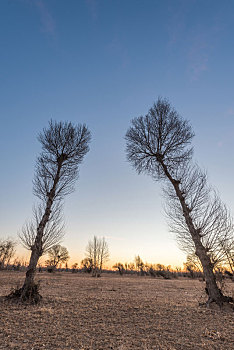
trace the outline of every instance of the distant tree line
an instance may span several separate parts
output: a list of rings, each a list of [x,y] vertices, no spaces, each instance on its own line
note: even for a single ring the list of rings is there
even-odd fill
[[[159,264],[145,263],[143,261],[138,254],[134,262],[130,263],[123,263],[119,262],[113,265],[113,267],[121,276],[127,274],[136,274],[142,276],[161,277],[165,279],[169,279],[181,277],[198,278],[202,278],[204,281],[204,275],[201,266],[197,266],[190,258],[188,255],[187,260],[184,264],[184,268],[178,267],[172,268],[171,265],[166,266],[162,264],[158,263]],[[219,265],[215,270],[215,275],[220,275],[225,278],[233,279],[233,274],[230,269],[226,266]]]
[[[67,248],[58,244],[51,247],[47,252],[48,259],[43,264],[39,263],[37,267],[40,272],[43,271],[54,272],[59,271],[80,272],[87,273],[94,277],[100,277],[103,271],[103,265],[109,260],[109,250],[108,245],[104,237],[100,238],[94,235],[93,239],[89,240],[87,246],[86,245],[85,257],[79,264],[76,261],[69,269],[67,264],[70,257]],[[135,255],[134,262],[127,262],[123,263],[119,262],[115,263],[112,268],[120,274],[118,275],[131,274],[136,274],[140,276],[162,277],[168,279],[180,277],[203,278],[203,273],[202,266],[198,259],[191,255],[187,255],[187,260],[184,264],[184,268],[178,267],[172,268],[171,265],[166,266],[160,263],[155,264],[144,262],[139,255]],[[15,256],[16,250],[16,242],[9,238],[0,240],[0,270],[4,270],[25,271],[28,265],[28,262]],[[233,277],[233,268],[228,264],[222,264],[220,263],[215,266],[214,270],[215,274],[221,274],[224,276],[231,278]],[[105,272],[114,272],[106,267]]]

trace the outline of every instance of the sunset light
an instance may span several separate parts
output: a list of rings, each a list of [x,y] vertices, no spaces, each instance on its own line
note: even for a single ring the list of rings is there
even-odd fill
[[[233,308],[234,238],[234,63],[234,1],[198,0],[0,0],[0,7],[0,101],[1,190],[0,207],[0,309],[7,326],[0,330],[0,349],[51,350],[148,350],[231,349],[230,325]],[[15,301],[41,305],[37,311],[29,306],[28,315],[18,313]],[[208,316],[197,311],[199,307],[212,307],[212,325]],[[224,306],[228,316],[225,322],[217,312]],[[25,338],[14,330],[24,323]],[[50,339],[40,329],[51,329]],[[9,315],[6,311],[5,295],[9,301]],[[187,334],[194,334],[194,339],[188,338]],[[194,321],[196,331],[191,330]]]

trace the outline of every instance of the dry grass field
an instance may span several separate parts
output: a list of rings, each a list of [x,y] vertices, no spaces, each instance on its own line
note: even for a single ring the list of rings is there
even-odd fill
[[[1,299],[0,304],[0,349],[37,350],[41,349],[52,350],[98,350],[105,349],[128,350],[132,349],[151,350],[207,349],[228,350],[234,349],[233,331],[234,327],[233,313],[227,309],[221,311],[216,308],[208,309],[204,307],[198,307],[204,286],[202,281],[183,279],[172,280],[154,279],[149,277],[105,275],[98,279],[81,274],[61,273],[49,274],[44,272],[37,275],[41,285],[42,302],[38,305],[23,305]],[[8,272],[0,271],[0,297],[8,294],[12,288],[23,282],[24,274],[20,272]],[[228,287],[233,294],[233,283],[229,282]]]

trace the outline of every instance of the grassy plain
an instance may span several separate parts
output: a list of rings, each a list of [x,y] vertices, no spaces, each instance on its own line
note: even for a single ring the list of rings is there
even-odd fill
[[[188,350],[186,349],[229,350],[234,349],[234,340],[233,335],[234,323],[233,314],[230,310],[208,309],[197,305],[205,297],[202,291],[204,286],[203,281],[184,279],[168,280],[136,276],[122,276],[107,274],[97,279],[78,273],[61,273],[49,274],[45,272],[36,275],[41,285],[42,302],[38,305],[22,305],[0,298],[0,350],[12,349],[19,350],[107,350]],[[0,296],[6,295],[15,287],[23,282],[24,272],[10,272],[0,271]],[[234,283],[228,282],[229,293],[233,293]]]

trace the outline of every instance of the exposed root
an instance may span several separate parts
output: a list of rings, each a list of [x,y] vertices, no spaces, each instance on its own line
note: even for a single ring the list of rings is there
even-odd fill
[[[208,290],[209,289],[205,288],[206,293],[208,296],[208,300],[204,303],[199,303],[200,307],[201,306],[205,305],[208,309],[209,308],[211,304],[215,304],[219,306],[221,310],[223,308],[224,304],[230,304],[230,305],[234,310],[234,299],[232,297],[223,295],[222,291],[219,288],[220,296],[218,300],[217,300],[209,296]]]
[[[26,287],[25,284],[22,288],[16,289],[15,289],[7,296],[5,297],[9,300],[13,300],[21,302],[27,302],[31,304],[37,304],[42,298],[42,297],[39,292],[39,283],[37,284],[33,284],[29,286]]]

